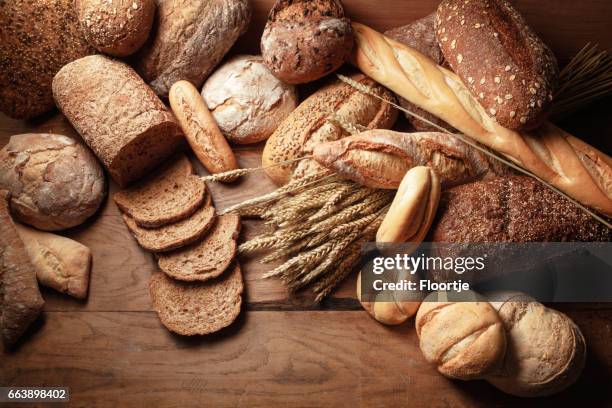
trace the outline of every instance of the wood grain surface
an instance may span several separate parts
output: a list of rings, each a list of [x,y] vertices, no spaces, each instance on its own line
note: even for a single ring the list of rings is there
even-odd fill
[[[354,296],[355,276],[346,280],[330,299],[316,306],[308,294],[289,296],[279,281],[260,277],[274,265],[262,265],[256,257],[241,258],[246,284],[246,303],[239,321],[220,333],[204,338],[182,338],[166,331],[151,308],[148,292],[148,279],[157,268],[152,255],[140,249],[126,229],[112,200],[106,200],[101,210],[85,224],[62,233],[91,247],[94,260],[88,301],[80,302],[44,288],[45,312],[16,349],[0,356],[0,385],[71,386],[71,406],[88,406],[358,406],[475,407],[582,405],[586,394],[596,406],[612,406],[612,307],[605,305],[556,305],[573,318],[586,335],[590,356],[579,383],[554,398],[523,400],[507,396],[482,381],[465,382],[449,381],[441,376],[422,359],[412,321],[400,327],[386,328],[373,321],[362,311]],[[514,3],[564,63],[588,41],[599,43],[603,48],[612,49],[608,26],[612,16],[612,3],[607,0],[550,0],[544,1],[518,0]],[[347,11],[352,18],[382,30],[407,23],[434,10],[438,0],[344,0]],[[559,122],[566,129],[609,153],[612,149],[612,119],[609,99]],[[210,186],[218,210],[275,188],[261,171],[231,185],[214,184]],[[33,121],[16,121],[0,114],[0,146],[7,144],[10,135],[33,131],[62,133],[78,138],[65,119],[56,112]],[[231,52],[258,53],[260,34],[273,0],[255,0],[252,26]],[[262,145],[235,148],[241,167],[259,167]],[[245,240],[263,230],[259,222],[246,220],[240,240]],[[301,89],[302,97],[315,87]],[[110,182],[110,196],[118,188]]]

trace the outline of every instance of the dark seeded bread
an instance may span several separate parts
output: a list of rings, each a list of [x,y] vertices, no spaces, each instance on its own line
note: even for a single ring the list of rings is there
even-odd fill
[[[239,315],[242,301],[243,283],[240,266],[237,262],[222,276],[216,279],[205,282],[192,283],[176,281],[163,273],[156,273],[151,279],[149,286],[153,307],[157,312],[162,323],[170,331],[183,335],[203,335],[213,333],[230,325]]]
[[[0,327],[4,344],[9,347],[15,344],[28,327],[36,318],[42,309],[44,302],[39,291],[35,269],[31,262],[25,247],[18,234],[9,213],[9,192],[0,189]]]
[[[114,200],[120,209],[132,217],[137,225],[146,228],[155,228],[185,219],[195,212],[202,204],[206,195],[206,185],[198,176],[192,174],[192,167],[185,155],[180,157],[173,161],[146,180],[134,186],[118,192],[114,195]]]
[[[532,129],[541,123],[549,106],[558,80],[558,68],[556,58],[552,52],[531,29],[521,15],[505,0],[445,0],[439,6],[435,23],[437,38],[446,60],[491,117],[495,118],[500,125],[510,129]]]
[[[240,217],[235,214],[226,214],[218,217],[216,223],[207,235],[200,241],[187,247],[182,248],[175,251],[158,254],[158,262],[160,269],[173,278],[185,281],[204,281],[221,275],[233,261],[236,253],[236,242],[240,229]]]

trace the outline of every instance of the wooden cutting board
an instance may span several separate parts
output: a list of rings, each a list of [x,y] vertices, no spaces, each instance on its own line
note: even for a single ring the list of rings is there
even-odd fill
[[[355,277],[348,278],[328,300],[316,306],[308,294],[289,296],[278,280],[260,278],[276,264],[262,265],[256,257],[241,258],[246,284],[246,305],[239,322],[218,334],[204,338],[185,338],[166,332],[151,308],[147,283],[156,266],[152,255],[140,249],[124,225],[113,200],[106,200],[101,211],[85,224],[64,233],[91,248],[94,260],[88,301],[80,302],[45,289],[45,312],[17,351],[1,355],[0,385],[71,386],[71,401],[77,406],[136,405],[173,406],[181,405],[250,406],[289,405],[293,407],[331,405],[398,406],[512,406],[520,402],[535,406],[581,404],[585,395],[611,406],[612,392],[609,386],[612,376],[612,306],[603,304],[558,305],[578,323],[587,338],[590,358],[578,384],[562,394],[543,400],[521,400],[504,395],[484,382],[452,382],[442,377],[422,359],[412,321],[400,327],[387,328],[374,322],[362,311],[354,296]],[[589,40],[609,50],[612,46],[608,25],[612,17],[612,3],[606,0],[558,0],[534,1],[522,0],[513,2],[564,63]],[[407,23],[434,10],[437,0],[344,0],[345,7],[352,18],[382,30]],[[607,152],[612,152],[612,118],[609,114],[610,98],[559,123],[562,127]],[[263,172],[256,172],[231,185],[210,184],[216,208],[221,209],[275,188]],[[12,134],[34,131],[77,135],[62,115],[55,113],[33,121],[14,121],[0,114],[0,146],[4,146]],[[273,0],[253,1],[254,18],[250,29],[231,52],[257,53],[260,34]],[[240,167],[259,167],[262,145],[236,147]],[[247,240],[263,230],[259,222],[245,220],[241,240]],[[302,97],[316,87],[310,86],[300,90]],[[109,195],[118,189],[111,181]]]

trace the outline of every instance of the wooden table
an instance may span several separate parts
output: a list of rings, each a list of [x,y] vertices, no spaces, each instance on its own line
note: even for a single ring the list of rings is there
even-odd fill
[[[1,354],[0,385],[70,386],[72,406],[136,405],[141,406],[327,406],[331,405],[452,407],[461,406],[557,406],[589,404],[612,405],[612,306],[597,304],[555,305],[574,319],[586,336],[589,349],[588,363],[579,382],[567,391],[547,399],[527,400],[508,397],[481,380],[467,383],[446,380],[422,359],[412,321],[399,327],[385,327],[370,319],[355,300],[353,275],[322,305],[313,305],[310,295],[288,297],[279,281],[260,279],[270,266],[259,264],[256,258],[242,258],[246,289],[245,311],[234,325],[215,335],[189,339],[171,334],[161,325],[149,302],[148,279],[157,268],[152,256],[139,248],[121,221],[117,207],[108,199],[100,212],[88,222],[64,233],[90,247],[94,258],[89,298],[83,303],[43,288],[45,312],[15,352]],[[606,0],[563,0],[533,1],[521,0],[514,3],[564,62],[588,41],[597,42],[607,49],[612,48],[608,25],[612,17],[612,3]],[[380,30],[412,21],[435,9],[435,0],[401,1],[344,0],[349,15]],[[611,98],[560,123],[563,127],[609,153],[612,149],[612,118],[608,112]],[[254,174],[231,186],[211,185],[216,207],[220,209],[275,188],[263,173]],[[26,123],[0,116],[0,146],[6,144],[10,135],[33,130],[64,133],[77,137],[61,115],[53,114]],[[256,1],[253,26],[236,47],[239,51],[256,52],[259,36],[272,1]],[[261,146],[236,148],[241,167],[259,166]],[[260,228],[255,221],[246,221],[241,240],[254,236]],[[117,189],[111,182],[110,195]]]

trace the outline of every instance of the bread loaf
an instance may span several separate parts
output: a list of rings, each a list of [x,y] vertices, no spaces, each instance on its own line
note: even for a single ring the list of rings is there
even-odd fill
[[[489,382],[506,393],[522,397],[535,397],[551,395],[560,392],[575,382],[581,374],[586,358],[586,347],[585,340],[578,326],[568,317],[562,313],[546,307],[530,297],[520,293],[505,292],[491,295],[491,303],[498,313],[503,323],[508,344],[506,354],[501,367],[485,379]]]
[[[391,128],[397,117],[397,111],[388,104],[356,90],[343,82],[337,80],[317,91],[299,105],[276,130],[268,140],[264,149],[262,159],[263,166],[270,166],[311,154],[315,146],[320,142],[337,140],[349,135],[338,120],[354,125],[367,127],[369,129],[380,129]],[[265,169],[268,175],[276,184],[286,184],[292,176],[299,177],[321,171],[322,167],[312,160],[304,160],[299,163],[292,163]],[[356,81],[370,87],[377,94],[387,99],[393,98],[392,94],[363,75],[358,74],[351,77]]]
[[[463,380],[482,378],[496,369],[503,359],[506,351],[506,341],[503,323],[495,311],[487,301],[461,301],[457,302],[447,301],[434,301],[436,297],[440,298],[439,293],[433,292],[422,303],[417,313],[415,324],[421,350],[427,361],[436,365],[439,372],[448,377]]]
[[[265,62],[275,76],[286,83],[293,84],[307,83],[323,77],[339,68],[349,56],[353,45],[353,38],[350,22],[345,16],[340,0],[277,0],[271,11],[261,39],[261,50]]]
[[[42,310],[44,302],[39,291],[36,279],[36,271],[11,219],[9,209],[9,192],[0,189],[0,328],[4,344],[9,347],[13,346]]]
[[[552,101],[554,91],[557,85],[559,72],[556,59],[552,52],[531,29],[521,15],[505,0],[472,0],[466,3],[462,0],[444,0],[438,7],[435,23],[437,38],[446,60],[487,113],[502,126],[511,129],[533,129],[543,121],[546,112]]]
[[[106,194],[106,185],[103,172],[95,158],[85,146],[66,136],[51,134],[24,134],[11,136],[8,144],[0,151],[0,189],[5,189],[11,192],[11,209],[15,217],[20,221],[43,230],[61,230],[79,225],[96,212]]]
[[[33,229],[24,225],[16,224],[15,226],[25,246],[31,261],[36,270],[36,276],[40,284],[51,288],[79,299],[86,299],[88,290],[91,264],[91,252],[88,247],[68,238],[58,235]]]
[[[127,64],[99,55],[82,58],[69,64],[60,70],[53,80],[53,94],[58,106],[71,123],[102,162],[112,177],[119,185],[124,186],[142,177],[164,160],[183,146],[183,138],[179,127],[171,113],[135,72]]]
[[[370,130],[337,141],[318,143],[313,150],[314,159],[323,166],[333,170],[342,176],[372,188],[397,189],[407,171],[416,166],[429,166],[438,174],[444,187],[460,184],[475,180],[507,174],[508,169],[497,161],[493,161],[487,156],[451,135],[443,133],[404,133],[387,130]]]
[[[298,101],[297,93],[295,87],[284,83],[275,77],[263,63],[261,56],[242,55],[233,58],[213,73],[205,83],[201,93],[205,101],[223,134],[232,142],[238,144],[256,143],[267,139],[287,116],[296,108]]]
[[[401,243],[406,242],[413,243],[415,248],[420,244],[427,234],[436,214],[440,197],[440,181],[435,171],[428,167],[418,166],[409,170],[403,178],[395,197],[376,234],[376,243]]]
[[[13,118],[24,119],[31,118],[55,109],[51,86],[53,77],[65,64],[94,52],[87,42],[79,24],[72,0],[9,0],[0,2],[0,59],[2,67],[0,71],[0,110]]]
[[[159,97],[166,98],[172,84],[180,80],[187,80],[199,89],[205,80],[242,33],[246,32],[251,16],[251,9],[248,0],[156,0],[158,8],[153,29],[149,41],[132,59],[137,70]]]
[[[238,165],[234,154],[217,125],[215,120],[197,89],[187,81],[178,81],[172,85],[169,96],[170,104],[184,132],[188,142],[198,159],[210,173],[220,173],[236,169]]]
[[[152,26],[156,8],[155,0],[75,0],[75,6],[80,24],[88,42],[100,52],[119,57],[130,55],[137,51],[146,41]]]
[[[363,25],[353,23],[357,43],[353,60],[363,72],[411,102],[444,120],[464,134],[504,155],[542,179],[563,191],[578,201],[612,217],[612,159],[606,155],[549,123],[545,124],[532,133],[519,133],[503,127],[479,104],[457,75],[439,66],[416,50],[392,40]]]

